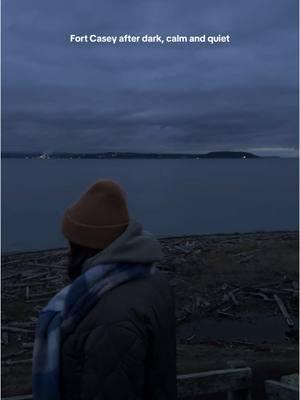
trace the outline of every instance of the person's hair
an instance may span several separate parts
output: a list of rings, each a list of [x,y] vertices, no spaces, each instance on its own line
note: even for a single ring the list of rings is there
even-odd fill
[[[75,279],[81,274],[82,270],[82,266],[83,264],[87,259],[92,257],[101,251],[97,249],[93,249],[76,244],[72,242],[69,242],[69,261],[67,267],[68,277],[69,275],[70,280],[74,280]]]

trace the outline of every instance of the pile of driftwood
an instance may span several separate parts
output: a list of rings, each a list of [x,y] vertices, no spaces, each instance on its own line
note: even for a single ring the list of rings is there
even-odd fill
[[[291,314],[297,313],[298,305],[298,295],[299,291],[298,282],[293,281],[275,283],[266,287],[265,285],[250,287],[233,288],[224,283],[222,287],[218,289],[218,294],[215,298],[208,301],[198,296],[196,296],[193,302],[187,306],[183,307],[181,315],[177,320],[177,324],[181,323],[190,319],[195,318],[196,315],[208,317],[220,317],[236,319],[240,318],[240,314],[245,311],[243,306],[247,307],[247,299],[252,297],[264,302],[268,302],[273,309],[276,307],[281,314],[289,328],[294,328],[296,324]]]
[[[9,366],[20,364],[31,364],[34,334],[38,313],[54,294],[58,292],[65,284],[66,276],[66,270],[65,266],[66,258],[66,250],[53,251],[37,253],[30,253],[11,256],[7,256],[2,264],[2,272],[1,276],[2,284],[2,334],[1,338],[2,350],[2,365]]]
[[[4,300],[12,301],[23,298],[25,303],[38,303],[48,299],[64,285],[66,270],[65,264],[66,256],[66,251],[58,251],[44,254],[39,257],[35,257],[33,262],[29,255],[22,255],[19,260],[16,256],[14,260],[2,263],[2,295]],[[51,262],[42,262],[51,256]],[[59,258],[59,260],[54,263],[52,258]]]
[[[250,247],[254,244],[268,242],[271,240],[275,240],[281,242],[289,242],[292,240],[298,240],[298,232],[270,232],[266,233],[262,232],[254,232],[256,233],[234,234],[224,234],[214,235],[192,236],[173,238],[162,238],[160,241],[165,253],[173,256],[177,254],[186,254],[184,255],[205,253],[207,251],[211,251],[216,248],[222,252],[222,249],[227,250],[238,248],[239,244]],[[234,256],[240,264],[251,261],[260,251],[260,246],[257,248],[244,251],[238,251]]]

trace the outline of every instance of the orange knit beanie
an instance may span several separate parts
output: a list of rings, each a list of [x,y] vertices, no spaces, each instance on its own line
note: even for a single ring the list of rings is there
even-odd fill
[[[106,247],[124,232],[129,222],[128,211],[124,192],[118,184],[109,180],[99,180],[88,189],[81,197],[78,201],[65,211],[62,223],[62,231],[65,237],[70,241],[85,247],[102,250]]]

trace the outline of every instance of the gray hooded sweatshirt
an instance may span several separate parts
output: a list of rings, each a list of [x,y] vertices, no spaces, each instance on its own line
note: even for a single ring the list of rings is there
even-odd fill
[[[85,262],[83,266],[83,272],[96,265],[103,263],[116,263],[120,262],[129,263],[142,263],[151,264],[162,259],[162,254],[159,243],[155,237],[150,233],[142,229],[142,225],[134,220],[130,220],[127,228],[122,235],[121,235],[106,248]]]

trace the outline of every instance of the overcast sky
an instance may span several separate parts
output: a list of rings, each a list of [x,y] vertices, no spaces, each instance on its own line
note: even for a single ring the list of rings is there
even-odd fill
[[[202,152],[220,150],[248,150],[260,154],[289,156],[296,155],[298,135],[298,0],[287,0],[175,1],[98,1],[53,0],[45,2],[38,0],[3,0],[2,5],[3,52],[2,65],[3,92],[2,147],[4,151],[113,151]],[[69,42],[69,34],[92,34],[100,35],[143,34],[173,35],[231,34],[231,43],[222,45],[178,44],[155,45],[151,44],[103,45],[86,43],[77,45]]]

